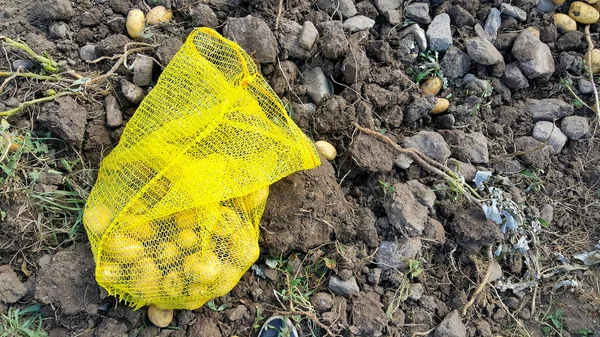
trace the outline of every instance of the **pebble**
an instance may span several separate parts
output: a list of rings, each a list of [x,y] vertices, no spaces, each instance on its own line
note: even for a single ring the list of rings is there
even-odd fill
[[[302,27],[302,30],[298,39],[298,42],[301,47],[307,50],[311,50],[318,36],[318,31],[314,25],[311,21],[305,21]]]
[[[379,268],[386,270],[393,269],[397,269],[402,271],[408,268],[407,260],[415,258],[421,252],[422,244],[420,238],[401,238],[394,242],[390,241],[386,241],[382,242],[376,254],[375,261]]]
[[[346,20],[343,24],[343,28],[351,32],[351,33],[359,31],[364,31],[369,29],[373,27],[375,23],[375,21],[365,16],[360,15],[356,15]]]
[[[467,39],[466,44],[466,49],[468,54],[472,61],[479,64],[488,65],[495,65],[504,62],[503,56],[490,41],[478,37]]]
[[[393,10],[396,9],[402,5],[403,1],[404,0],[375,0],[373,1],[377,9],[380,13],[384,13],[389,10]]]
[[[66,37],[69,30],[69,28],[67,24],[63,22],[53,22],[49,27],[49,36],[54,39],[62,39]]]
[[[322,33],[321,46],[321,50],[324,57],[333,60],[345,56],[349,49],[349,43],[344,33],[342,23],[338,21],[326,21],[317,25],[318,30]]]
[[[121,79],[120,83],[122,92],[126,99],[130,102],[134,104],[139,104],[143,99],[145,95],[144,91],[138,86],[130,82],[125,79]]]
[[[116,98],[112,95],[108,95],[105,100],[105,104],[106,118],[107,126],[112,127],[117,127],[121,125],[123,121],[123,116]]]
[[[324,11],[331,15],[335,13],[341,14],[343,18],[349,18],[354,16],[358,13],[353,0],[318,0],[317,5],[319,9]]]
[[[533,138],[541,142],[546,142],[553,148],[555,153],[560,153],[567,140],[567,136],[555,125],[551,122],[547,121],[540,121],[535,124],[532,135]]]
[[[323,292],[319,292],[310,297],[310,301],[314,308],[317,312],[321,313],[329,311],[333,308],[334,302],[334,300],[332,296],[328,293]]]
[[[513,5],[503,3],[500,9],[502,13],[514,18],[518,19],[520,21],[526,21],[527,17],[527,13],[522,9]]]
[[[153,59],[149,57],[142,54],[138,54],[134,62],[133,77],[133,83],[139,86],[145,86],[149,85],[152,80],[153,67],[154,63]]]
[[[29,70],[33,69],[35,66],[35,64],[31,61],[30,60],[17,59],[13,61],[12,62],[12,68],[15,70],[22,68],[24,69]]]
[[[583,94],[588,94],[592,93],[594,88],[595,84],[588,80],[588,79],[581,78],[578,82],[578,87],[579,91]]]
[[[460,314],[458,310],[453,310],[450,314],[449,313],[435,330],[432,337],[466,337],[467,335],[465,326],[462,321]]]
[[[449,15],[445,13],[443,13],[436,16],[431,23],[428,28],[426,34],[429,44],[429,48],[434,51],[443,51],[447,50],[452,43],[452,35],[450,25],[451,21]]]
[[[529,30],[524,30],[517,38],[513,45],[511,53],[519,62],[520,67],[524,74],[530,79],[540,78],[545,79],[549,78],[555,72],[555,66],[553,57],[549,47],[544,43]]]
[[[243,305],[241,304],[236,307],[228,311],[228,317],[229,321],[237,321],[242,319],[247,315],[248,311],[248,309]]]
[[[483,28],[489,41],[493,44],[497,38],[497,33],[501,25],[501,18],[500,11],[495,8],[491,8]]]
[[[467,26],[472,27],[476,21],[472,14],[461,6],[455,5],[447,9],[446,13],[450,16],[451,21],[453,25],[459,28]]]
[[[572,115],[574,112],[573,106],[566,102],[560,99],[527,99],[526,102],[527,107],[530,112],[532,117],[534,121],[539,121],[541,120],[550,121]]]
[[[302,73],[302,77],[308,94],[317,105],[321,103],[323,100],[331,95],[333,91],[333,89],[329,80],[320,67],[313,68],[307,67]]]
[[[450,46],[446,52],[440,63],[442,69],[445,76],[449,79],[454,79],[462,77],[467,73],[471,64],[471,60],[467,54],[458,48],[454,46]]]
[[[278,33],[279,43],[282,53],[283,58],[290,58],[302,60],[308,60],[311,56],[310,50],[303,48],[299,45],[299,38],[302,31],[303,27],[295,21],[283,18],[280,22]],[[293,81],[289,82],[293,84]]]
[[[568,138],[573,140],[577,140],[581,138],[586,135],[590,131],[589,122],[587,118],[579,116],[568,116],[563,119],[561,125],[561,129]]]
[[[538,4],[537,5],[537,10],[541,13],[547,13],[554,12],[555,10],[558,6],[554,4],[552,0],[539,0]]]
[[[411,284],[409,293],[408,298],[412,300],[417,301],[423,296],[424,292],[424,287],[422,283],[415,283]]]
[[[421,235],[427,221],[428,209],[419,202],[411,190],[410,185],[399,183],[393,186],[394,190],[393,193],[389,193],[384,200],[384,208],[390,223],[400,232],[405,232],[410,236],[417,236]],[[409,253],[401,251],[404,255]],[[383,245],[382,243],[382,247],[390,247]]]
[[[518,63],[512,63],[507,65],[505,71],[504,76],[502,80],[508,87],[514,90],[523,89],[529,87],[529,83],[527,78],[524,74],[519,67]]]
[[[424,51],[426,50],[428,45],[427,38],[425,31],[417,24],[413,24],[404,29],[401,34],[412,34],[413,37],[419,48],[419,50]]]
[[[401,12],[397,10],[387,10],[383,15],[386,20],[392,25],[399,25],[402,21],[403,18]]]
[[[346,281],[343,280],[337,276],[331,276],[329,280],[328,287],[334,294],[345,297],[349,297],[360,292],[360,288],[359,288],[355,278],[353,277]]]
[[[10,265],[4,265],[0,267],[0,303],[8,303],[10,304],[15,303],[21,299],[27,293],[27,289],[23,283],[19,279],[16,273]]]
[[[413,136],[405,138],[402,145],[406,148],[414,148],[422,152],[429,157],[438,161],[439,162],[445,162],[449,157],[451,153],[450,149],[448,145],[440,134],[436,132],[422,130]]]
[[[404,13],[407,18],[409,18],[418,23],[427,24],[431,23],[432,19],[429,13],[429,3],[412,3],[404,7]]]
[[[264,20],[258,17],[250,15],[242,18],[237,18],[229,17],[226,22],[223,32],[226,37],[236,42],[259,63],[275,63],[279,52],[279,47],[274,34]]]
[[[97,59],[98,57],[96,53],[96,47],[97,46],[88,44],[88,45],[81,47],[79,54],[81,59],[85,61],[91,61]]]
[[[206,27],[215,28],[218,24],[218,19],[216,15],[213,11],[208,5],[204,4],[198,4],[196,8],[192,9],[191,10],[192,25],[196,27]]]
[[[370,268],[367,278],[368,282],[373,285],[377,285],[379,284],[381,279],[382,269],[378,268],[372,268],[371,270]]]

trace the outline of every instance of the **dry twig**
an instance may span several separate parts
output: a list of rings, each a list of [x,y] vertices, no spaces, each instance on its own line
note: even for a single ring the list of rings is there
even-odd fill
[[[472,306],[476,299],[479,294],[486,286],[491,275],[493,258],[493,254],[492,245],[488,246],[488,255],[487,253],[488,261],[488,267],[484,276],[479,285],[471,296],[471,298],[464,307],[462,311],[462,316],[466,316],[465,315],[468,309]]]

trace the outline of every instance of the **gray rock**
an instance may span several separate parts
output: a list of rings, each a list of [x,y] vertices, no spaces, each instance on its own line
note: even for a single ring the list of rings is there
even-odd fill
[[[208,5],[204,4],[198,4],[190,7],[190,11],[191,11],[190,15],[192,20],[192,25],[195,27],[207,27],[214,28],[219,24],[218,19],[216,15],[212,9]]]
[[[427,207],[431,210],[433,210],[436,197],[435,193],[429,188],[425,185],[414,179],[406,182],[410,191],[415,197],[422,205]]]
[[[121,90],[126,99],[130,102],[134,104],[138,104],[142,101],[145,96],[144,90],[138,86],[130,82],[125,79],[121,79],[120,83],[121,85]]]
[[[465,326],[462,322],[460,314],[458,310],[454,310],[449,314],[445,317],[441,324],[436,328],[433,334],[434,337],[466,337],[467,335]]]
[[[69,27],[66,23],[62,22],[53,22],[49,27],[49,34],[50,38],[57,39],[62,39],[66,37],[69,31]]]
[[[541,142],[546,142],[553,148],[555,153],[560,153],[567,140],[567,137],[554,123],[546,121],[540,121],[535,124],[532,135],[533,138]]]
[[[380,13],[384,13],[389,10],[394,10],[401,6],[402,4],[403,0],[375,0],[373,1],[377,9]]]
[[[524,163],[529,164],[535,167],[545,169],[548,165],[550,161],[550,157],[554,154],[553,148],[549,145],[544,145],[544,143],[537,140],[531,137],[525,136],[514,139],[516,140],[514,142],[516,152],[522,152],[523,154],[518,156]]]
[[[549,47],[538,39],[535,35],[528,30],[524,30],[517,38],[514,43],[512,50],[512,54],[519,62],[521,69],[528,78],[533,79],[539,78],[544,79],[549,79],[555,71],[554,59],[553,58]]]
[[[443,51],[447,50],[450,45],[452,45],[452,36],[450,26],[451,21],[449,15],[445,13],[443,13],[436,16],[433,20],[429,26],[427,30],[426,35],[428,39],[430,49],[436,51]]]
[[[429,3],[412,3],[404,7],[404,13],[406,17],[411,19],[416,22],[424,24],[429,24],[432,20],[429,14]]]
[[[112,95],[108,95],[105,100],[105,106],[107,126],[112,127],[117,127],[121,125],[123,121],[123,116],[116,98]]]
[[[583,94],[589,94],[593,92],[595,84],[587,79],[581,78],[578,82],[578,87],[579,91]]]
[[[464,76],[462,82],[465,88],[474,93],[479,94],[492,90],[491,85],[488,81],[481,79],[477,78],[474,74],[469,73]]]
[[[332,296],[328,293],[323,292],[319,292],[310,297],[310,301],[313,306],[317,312],[321,313],[329,311],[333,308],[334,302],[334,300]]]
[[[320,67],[312,68],[306,67],[302,73],[302,78],[308,94],[317,105],[331,95],[333,91],[332,85]]]
[[[489,158],[487,138],[480,132],[465,133],[463,130],[441,130],[440,133],[452,148],[452,153],[458,160],[466,162],[482,164],[486,164],[489,162]]]
[[[354,1],[350,0],[318,0],[317,5],[319,9],[324,11],[331,15],[335,13],[341,14],[344,19],[349,18],[354,16],[358,13],[354,4]]]
[[[551,224],[553,220],[554,212],[553,206],[550,204],[545,204],[541,207],[540,212],[540,218],[546,221],[548,223],[546,224]]]
[[[373,27],[375,23],[375,21],[365,16],[360,15],[356,15],[344,21],[343,28],[351,32],[351,33],[359,31],[364,31],[369,29]]]
[[[475,23],[475,19],[471,13],[470,13],[463,7],[458,5],[454,5],[449,8],[446,12],[450,17],[451,21],[453,25],[460,28],[465,26],[472,27]]]
[[[450,149],[448,145],[440,134],[436,132],[426,131],[421,131],[414,136],[405,138],[402,145],[406,148],[414,148],[422,152],[429,157],[443,163],[448,159],[451,153]]]
[[[541,121],[539,120],[551,121],[555,119],[560,119],[566,116],[571,116],[574,112],[574,107],[566,102],[560,99],[556,99],[527,99],[526,104],[529,110],[534,121]]]
[[[409,293],[408,298],[414,301],[416,301],[420,300],[424,293],[424,287],[422,283],[414,283],[410,285],[410,289]]]
[[[396,269],[403,271],[408,268],[408,259],[415,259],[421,251],[422,245],[420,238],[403,238],[394,242],[386,241],[382,242],[377,252],[375,259],[375,263],[383,270]]]
[[[329,21],[318,24],[317,28],[322,36],[321,41],[321,50],[325,58],[332,59],[337,59],[345,56],[349,48],[349,43],[343,31],[342,23],[338,21]]]
[[[467,73],[471,63],[469,56],[458,48],[454,46],[450,46],[447,51],[440,64],[443,72],[445,76],[449,79],[454,79],[459,78],[463,76]]]
[[[573,140],[577,140],[588,134],[590,130],[588,118],[577,116],[568,116],[563,119],[561,125],[561,129],[568,138]]]
[[[133,77],[133,83],[139,86],[145,86],[149,85],[152,80],[154,62],[152,58],[142,54],[138,54],[134,62]]]
[[[91,61],[97,59],[98,57],[96,53],[96,46],[94,45],[89,44],[80,48],[80,50],[79,54],[81,59],[85,61]]]
[[[160,62],[165,66],[170,62],[179,50],[183,44],[179,38],[174,37],[170,37],[165,39],[157,49],[156,54]]]
[[[241,304],[229,310],[228,309],[227,316],[228,320],[232,322],[241,320],[248,315],[248,309],[243,305]]]
[[[383,14],[384,18],[392,25],[399,25],[402,21],[403,17],[401,12],[397,10],[389,10],[384,13]]]
[[[500,8],[501,12],[506,15],[517,19],[520,21],[526,21],[527,17],[527,13],[522,9],[518,7],[509,4],[503,3]]]
[[[349,147],[349,152],[353,159],[357,162],[359,166],[368,171],[373,172],[390,172],[393,168],[393,158],[388,147],[380,142],[364,134],[357,135]]]
[[[446,242],[446,233],[443,225],[438,221],[430,217],[427,222],[425,228],[423,232],[423,237],[432,240],[433,244],[439,246],[443,246]]]
[[[584,33],[576,30],[574,31],[570,31],[563,34],[555,43],[555,47],[559,50],[557,51],[575,50],[579,49],[582,44],[583,39],[584,40]]]
[[[302,30],[302,26],[294,21],[286,19],[282,19],[280,22],[279,29],[277,33],[280,45],[283,51],[282,58],[292,58],[302,60],[308,60],[311,55],[310,51],[300,46],[299,41]]]
[[[102,321],[94,331],[94,337],[124,337],[128,336],[127,333],[127,327],[124,323],[117,320],[113,318],[105,317]]]
[[[352,302],[352,310],[351,314],[352,320],[352,324],[348,329],[353,336],[360,336],[379,337],[383,335],[383,331],[387,324],[390,318],[384,313],[379,293],[372,291],[367,291],[359,294]]]
[[[400,232],[406,232],[411,236],[417,236],[421,235],[427,221],[428,209],[420,203],[412,192],[410,187],[406,184],[397,183],[393,187],[395,191],[387,194],[384,200],[384,208],[390,223]]]
[[[276,38],[267,24],[260,18],[249,15],[242,18],[237,18],[229,17],[226,22],[223,32],[226,37],[236,42],[259,63],[275,63],[279,50]]]
[[[367,278],[368,282],[373,285],[377,285],[379,284],[381,279],[382,269],[378,268],[372,268],[371,270],[370,268]]]
[[[424,51],[426,50],[428,45],[427,41],[427,37],[425,31],[417,24],[413,24],[402,30],[401,35],[410,34],[412,35],[419,48],[419,50]]]
[[[558,5],[554,4],[555,3],[551,0],[539,0],[538,4],[537,5],[537,10],[541,13],[547,13],[554,12]]]
[[[54,21],[61,20],[68,21],[76,14],[69,0],[41,0],[33,3],[31,10],[31,15],[33,20],[46,21]]]
[[[477,37],[466,40],[466,49],[468,54],[472,61],[480,64],[487,65],[493,65],[505,62],[502,55],[496,48],[492,43],[485,39]]]
[[[14,70],[18,70],[20,68],[31,70],[35,67],[35,64],[31,61],[30,60],[16,59],[17,60],[12,61],[12,66]]]
[[[311,50],[318,36],[318,31],[314,25],[311,21],[305,21],[302,27],[302,30],[298,39],[298,44],[303,48],[307,50]]]
[[[405,125],[410,125],[419,120],[424,116],[428,114],[434,106],[437,98],[430,96],[426,97],[421,97],[414,100],[409,106],[405,114],[403,121]]]
[[[510,88],[514,90],[523,89],[529,87],[529,83],[527,77],[523,73],[519,67],[517,63],[511,63],[506,66],[505,72],[502,81]]]
[[[345,297],[349,297],[356,294],[360,293],[360,288],[359,288],[355,278],[353,277],[346,281],[343,280],[337,276],[331,276],[329,280],[328,287],[334,294]]]
[[[275,92],[280,96],[290,89],[290,85],[294,84],[298,74],[298,69],[295,63],[287,60],[285,61],[281,61],[278,66],[275,70],[272,81],[272,87]]]
[[[4,303],[9,304],[15,303],[21,299],[27,293],[27,289],[23,283],[19,279],[16,273],[10,265],[4,265],[0,267],[0,303]]]
[[[414,161],[411,157],[406,154],[402,153],[394,157],[393,161],[395,166],[401,169],[405,170],[409,168],[410,166]]]
[[[490,13],[489,13],[483,28],[486,33],[488,40],[492,43],[496,42],[497,36],[497,32],[501,25],[501,17],[500,12],[495,8],[491,8]]]
[[[74,147],[79,148],[83,141],[86,124],[87,114],[86,109],[81,106],[71,96],[63,96],[55,99],[51,102],[45,103],[42,107],[41,112],[37,120],[44,129],[51,131]]]
[[[559,63],[558,67],[560,70],[573,72],[577,72],[581,71],[581,70],[584,65],[584,61],[582,55],[578,53],[574,52],[561,52],[559,55]]]
[[[128,43],[132,41],[126,36],[122,34],[112,34],[107,37],[96,44],[96,54],[99,56],[112,56],[116,54],[123,54],[124,46]]]

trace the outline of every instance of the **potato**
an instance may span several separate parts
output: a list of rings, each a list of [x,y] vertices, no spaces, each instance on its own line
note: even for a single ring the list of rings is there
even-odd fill
[[[169,309],[161,309],[154,305],[150,305],[148,308],[148,316],[150,321],[156,326],[162,328],[166,327],[170,324],[173,319],[173,310]]]
[[[149,11],[146,17],[146,21],[148,25],[155,25],[160,23],[167,22],[171,20],[173,15],[171,11],[163,6],[161,5],[153,8]]]
[[[167,242],[160,245],[159,250],[157,261],[162,265],[170,265],[176,262],[181,252],[179,248],[175,244],[170,242]]]
[[[219,280],[212,288],[212,295],[216,297],[224,296],[232,290],[236,286],[243,275],[242,270],[235,266],[227,263],[224,266],[223,271]]]
[[[161,287],[161,283],[163,279],[161,271],[152,259],[148,257],[143,257],[136,261],[128,271],[130,275],[130,281],[129,283],[130,287],[129,292],[139,296],[138,300],[149,301],[157,296]]]
[[[185,275],[190,278],[196,283],[211,284],[217,280],[222,271],[222,264],[217,255],[210,251],[205,252],[200,252],[189,255],[184,260],[183,267]]]
[[[144,251],[144,247],[142,243],[134,238],[124,234],[115,234],[107,237],[103,242],[103,254],[116,260],[121,263],[132,263],[141,258],[145,255]]]
[[[600,2],[600,0],[587,0],[585,1],[589,4],[595,4],[599,2]]]
[[[269,192],[269,186],[266,186],[244,197],[243,198],[243,202],[246,209],[248,213],[253,213],[261,209],[265,205],[268,198]]]
[[[329,142],[323,141],[316,141],[315,146],[319,154],[320,154],[328,160],[331,161],[335,159],[337,155],[337,151],[335,147],[331,144]]]
[[[86,207],[83,217],[83,222],[85,227],[87,231],[96,236],[100,237],[108,228],[114,216],[111,211],[107,206],[103,205],[96,205],[94,206]]]
[[[260,249],[258,243],[257,234],[250,232],[250,229],[237,231],[231,238],[230,256],[235,263],[241,267],[249,267],[260,257]]]
[[[177,245],[183,249],[189,249],[199,245],[200,243],[199,239],[195,232],[191,229],[183,229],[177,236],[177,237],[176,241]]]
[[[191,307],[190,310],[197,308],[203,305],[209,298],[209,286],[203,283],[195,283],[190,285],[188,292],[190,298],[189,302]]]
[[[443,84],[443,80],[439,77],[435,76],[428,79],[420,85],[420,87],[422,91],[423,96],[431,95],[436,96],[442,88]]]
[[[198,217],[195,209],[191,208],[191,209],[186,210],[175,214],[175,220],[177,227],[183,230],[184,229],[193,229],[198,223]]]
[[[577,25],[576,21],[572,19],[572,18],[565,14],[560,13],[556,13],[555,15],[554,13],[554,22],[559,32],[563,34],[567,32],[577,30]]]
[[[113,286],[120,282],[123,275],[123,270],[120,265],[121,264],[109,262],[104,262],[101,266],[98,271],[97,277],[98,283],[104,285]]]
[[[174,298],[181,298],[184,294],[185,283],[184,278],[182,274],[178,272],[173,270],[168,273],[163,279],[161,283],[164,291],[169,297]]]
[[[445,112],[448,109],[449,105],[449,101],[445,98],[437,98],[436,102],[434,106],[431,111],[431,114],[437,114]]]
[[[592,50],[587,52],[584,56],[584,60],[587,64],[588,63],[590,59],[590,54],[591,56],[591,69],[594,74],[600,73],[600,49],[596,48]]]
[[[239,228],[242,224],[242,219],[237,211],[229,207],[224,206],[220,206],[220,220],[213,224],[208,229],[212,231],[212,233],[220,236],[225,237],[230,235]]]
[[[127,16],[126,25],[127,31],[129,36],[134,39],[139,38],[142,34],[144,28],[145,22],[145,15],[141,10],[137,9],[133,9],[129,11]]]
[[[579,23],[586,24],[593,24],[597,22],[600,16],[600,13],[593,7],[583,2],[579,1],[574,1],[571,5],[569,9],[569,16]]]
[[[567,0],[552,0],[554,4],[559,5],[565,4],[563,3]]]

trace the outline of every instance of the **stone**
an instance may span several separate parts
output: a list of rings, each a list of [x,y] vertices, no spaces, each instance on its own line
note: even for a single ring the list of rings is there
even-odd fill
[[[117,127],[121,125],[123,121],[123,116],[116,98],[112,95],[108,95],[105,100],[106,122],[108,127]]]
[[[381,142],[376,140],[369,136],[362,134],[356,136],[349,148],[349,153],[359,166],[370,172],[390,172],[393,168],[392,154],[389,147]]]
[[[553,123],[548,121],[540,121],[535,124],[532,135],[533,138],[541,142],[549,144],[553,148],[555,153],[560,153],[567,140],[567,136]]]
[[[420,254],[422,246],[421,240],[418,238],[401,238],[394,242],[390,241],[386,241],[382,242],[375,257],[375,262],[378,266],[380,268],[384,270],[395,269],[402,271],[408,270],[408,260],[417,258],[415,257]]]
[[[500,12],[495,8],[491,8],[486,20],[484,27],[483,27],[486,34],[488,40],[492,43],[496,41],[499,29],[501,25],[501,17]]]
[[[99,56],[112,56],[118,54],[123,54],[124,46],[131,41],[128,37],[122,34],[116,34],[114,35],[110,35],[96,44],[96,54]]]
[[[423,295],[425,290],[423,284],[421,283],[414,283],[410,285],[410,288],[408,298],[414,301],[416,301],[420,300]]]
[[[145,96],[144,90],[138,86],[130,82],[125,79],[121,79],[120,83],[121,85],[121,90],[126,99],[130,102],[134,104],[138,104],[142,101]]]
[[[372,19],[376,19],[376,18],[379,14],[376,7],[374,5],[371,1],[363,1],[356,4],[355,7],[357,10],[358,14],[366,16]]]
[[[449,15],[445,13],[437,15],[432,21],[427,30],[426,34],[428,41],[430,49],[434,51],[443,51],[447,50],[450,45],[452,45],[452,35],[450,25],[451,21]]]
[[[462,321],[460,314],[458,310],[454,310],[449,314],[443,320],[433,333],[433,337],[467,337],[467,332],[465,326]]]
[[[124,323],[117,320],[109,317],[105,317],[100,324],[96,328],[93,333],[94,337],[128,337],[127,331],[127,327]]]
[[[242,18],[238,18],[228,17],[223,32],[226,37],[236,42],[254,59],[260,63],[275,63],[279,50],[276,37],[263,19],[249,15]]]
[[[19,70],[17,69],[22,68],[28,70],[32,70],[35,66],[35,64],[31,61],[29,60],[17,59],[13,61],[12,62],[12,68],[15,70]]]
[[[550,121],[572,115],[574,112],[574,107],[566,102],[560,99],[553,99],[527,99],[526,102],[527,107],[530,112],[533,119],[535,121],[543,120]]]
[[[418,24],[414,24],[409,26],[402,31],[402,34],[411,34],[416,42],[419,49],[419,50],[424,51],[426,50],[428,45],[426,33]]]
[[[42,128],[51,131],[59,137],[76,148],[79,148],[83,142],[87,116],[86,109],[80,105],[70,95],[57,98],[50,102],[45,103],[42,108],[37,120],[40,124]]]
[[[410,3],[409,5],[405,6],[404,11],[404,15],[409,18],[418,23],[425,24],[430,24],[432,20],[431,16],[429,14],[429,3]]]
[[[365,80],[368,76],[370,72],[370,62],[368,58],[364,49],[360,47],[354,49],[352,53],[348,53],[344,59],[341,65],[340,70],[342,72],[344,81],[349,84],[359,83]]]
[[[574,72],[580,72],[584,64],[584,60],[582,55],[576,52],[561,52],[559,55],[559,63],[558,67],[560,70]]]
[[[550,48],[529,30],[526,29],[518,36],[513,45],[511,53],[519,62],[521,69],[526,76],[531,79],[550,79],[555,70],[554,60]]]
[[[352,301],[352,309],[351,313],[352,321],[352,326],[348,327],[353,336],[367,336],[378,337],[383,335],[383,331],[387,326],[389,318],[383,310],[383,305],[380,299],[380,295],[375,292],[370,291],[361,293]]]
[[[462,82],[464,87],[471,93],[477,94],[479,95],[483,94],[487,92],[491,92],[493,89],[490,84],[487,80],[479,79],[473,74],[469,73],[464,76]]]
[[[373,285],[377,285],[379,284],[381,279],[382,269],[378,268],[372,268],[371,270],[370,268],[367,278],[368,282]]]
[[[358,14],[353,0],[318,0],[317,5],[318,9],[322,10],[328,13],[329,15],[333,15],[335,13],[341,14],[344,19],[352,17]]]
[[[458,5],[455,5],[448,8],[446,12],[450,17],[452,24],[457,27],[465,27],[463,26],[471,27],[476,23],[475,19],[472,14],[462,7]]]
[[[423,117],[429,114],[429,113],[435,105],[436,99],[435,97],[429,95],[429,96],[417,98],[411,103],[405,113],[403,121],[405,125],[410,125],[419,120]]]
[[[241,320],[248,316],[248,309],[243,305],[241,304],[229,310],[228,311],[227,316],[228,320],[232,322]]]
[[[216,15],[212,9],[208,5],[204,4],[198,4],[190,7],[190,11],[191,11],[190,15],[192,20],[192,25],[195,27],[205,27],[216,28],[218,24],[218,19]]]
[[[299,38],[302,32],[302,26],[294,21],[286,19],[282,19],[280,22],[279,29],[277,33],[279,43],[283,52],[282,55],[283,58],[292,58],[302,60],[308,60],[311,55],[310,51],[299,46]]]
[[[490,275],[488,281],[488,282],[492,282],[500,279],[503,277],[503,273],[501,265],[495,260],[490,261],[491,264],[489,268],[490,268]]]
[[[502,79],[503,83],[511,89],[516,90],[523,89],[529,87],[529,83],[527,78],[524,74],[519,67],[518,63],[511,63],[506,66],[504,75]]]
[[[463,130],[441,130],[440,133],[444,138],[447,143],[452,147],[452,155],[458,159],[458,160],[470,163],[483,164],[489,163],[489,155],[487,138],[480,132],[465,133]]]
[[[315,103],[318,105],[333,93],[333,89],[331,84],[329,80],[320,67],[310,68],[312,67],[306,67],[302,73],[302,77],[307,93]]]
[[[127,15],[131,7],[131,1],[129,0],[109,0],[109,4],[112,10],[118,13],[125,15]]]
[[[388,193],[384,199],[383,205],[390,223],[393,226],[400,232],[405,232],[411,236],[417,236],[421,235],[427,221],[428,211],[427,207],[420,203],[412,192],[409,185],[401,183],[394,184],[392,193]]]
[[[552,1],[554,0],[539,0],[538,4],[537,5],[537,10],[541,13],[547,13],[554,12],[555,10],[558,6]]]
[[[414,148],[422,152],[429,157],[441,163],[445,162],[451,154],[450,148],[441,135],[436,132],[426,131],[422,130],[414,136],[405,138],[402,145],[406,148]]]
[[[142,54],[138,54],[134,62],[133,75],[133,84],[140,86],[145,86],[149,85],[152,80],[154,62],[152,58]]]
[[[531,137],[525,136],[514,139],[516,140],[514,142],[516,152],[520,152],[524,153],[518,156],[524,163],[532,165],[535,167],[545,169],[548,165],[550,161],[550,156],[554,154],[553,148],[549,145],[544,145],[544,143],[537,140]]]
[[[454,46],[450,46],[446,52],[440,63],[443,73],[448,79],[454,79],[462,77],[467,73],[471,65],[471,61],[468,55],[464,52],[458,48]]]
[[[506,15],[517,19],[520,21],[526,21],[527,19],[527,13],[522,9],[516,6],[505,3],[502,3],[500,9],[501,13]]]
[[[397,10],[387,10],[383,15],[386,20],[393,26],[398,25],[402,22],[403,17],[401,12]]]
[[[49,27],[49,34],[50,38],[57,39],[64,39],[67,35],[69,31],[69,27],[66,23],[62,22],[58,22],[54,21]]]
[[[565,51],[576,50],[580,48],[585,37],[584,36],[583,32],[575,30],[576,31],[571,31],[564,34],[556,41],[555,46],[559,51]]]
[[[477,336],[486,337],[492,337],[493,335],[490,324],[485,320],[481,319],[483,320],[479,320],[476,324],[476,334]],[[550,1],[552,0],[547,0]]]
[[[593,92],[595,85],[595,84],[587,79],[581,78],[580,78],[578,82],[578,87],[579,91],[583,94],[589,94]]]
[[[480,64],[487,65],[493,65],[504,62],[502,55],[496,48],[492,43],[485,39],[474,37],[476,38],[471,38],[466,41],[466,49],[468,54],[472,61]]]
[[[337,59],[345,56],[349,48],[349,43],[344,33],[342,25],[339,21],[329,21],[318,24],[317,27],[322,37],[321,42],[321,50],[325,58],[332,59]]]
[[[550,204],[545,204],[541,207],[540,211],[540,215],[539,217],[544,220],[547,224],[551,224],[553,220],[554,214],[554,209],[552,205]]]
[[[436,198],[435,193],[429,188],[425,185],[414,179],[406,182],[406,184],[411,192],[415,197],[422,205],[427,207],[433,211]]]
[[[403,2],[402,0],[375,0],[373,1],[375,5],[375,6],[380,13],[384,13],[389,10],[394,10],[401,6]]]
[[[443,246],[446,242],[446,233],[443,225],[438,221],[430,217],[426,223],[425,228],[423,232],[423,236],[428,239],[432,240],[433,244],[439,246]]]
[[[168,64],[179,50],[183,44],[179,38],[172,37],[168,37],[170,38],[165,39],[157,49],[156,54],[159,60],[163,66],[169,65]]]
[[[302,27],[302,30],[298,39],[298,44],[303,48],[307,50],[311,50],[318,36],[318,31],[314,25],[311,21],[305,21]]]
[[[33,21],[56,21],[60,20],[69,21],[74,15],[75,17],[75,12],[69,0],[40,0],[32,3],[31,13]]]
[[[360,15],[356,15],[344,21],[343,28],[347,30],[352,33],[360,31],[364,31],[369,29],[373,27],[375,23],[375,21],[365,16]]]
[[[310,301],[314,308],[317,312],[321,313],[329,311],[333,308],[334,302],[334,300],[332,296],[328,293],[323,292],[320,292],[313,294],[310,299]]]
[[[359,288],[355,278],[353,277],[346,281],[343,280],[337,276],[331,276],[328,285],[328,289],[338,296],[349,297],[356,294],[360,293],[360,288]]]
[[[9,304],[15,303],[27,294],[27,289],[23,283],[19,279],[16,273],[10,265],[4,265],[0,267],[0,303],[4,303]]]
[[[588,134],[590,130],[588,118],[577,116],[568,116],[563,119],[561,125],[561,129],[568,138],[572,140],[577,140]]]
[[[281,61],[278,66],[275,70],[272,81],[272,87],[275,93],[281,96],[291,88],[289,87],[294,84],[298,74],[298,69],[295,63],[287,60],[285,61]]]

